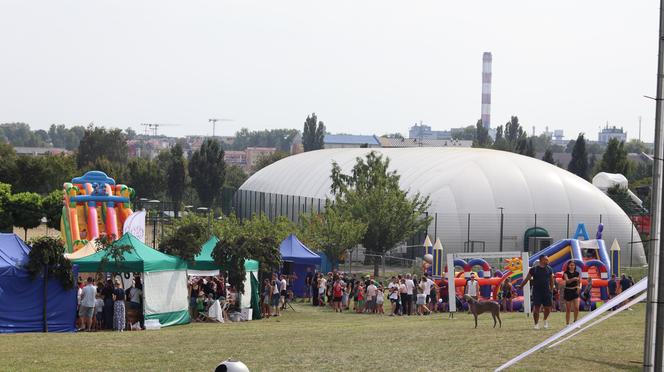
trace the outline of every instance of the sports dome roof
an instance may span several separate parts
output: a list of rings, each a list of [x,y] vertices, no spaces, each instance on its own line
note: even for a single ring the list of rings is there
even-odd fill
[[[239,189],[270,194],[291,195],[324,199],[330,196],[330,174],[332,162],[337,162],[344,172],[348,173],[356,162],[356,157],[363,157],[372,150],[390,158],[390,169],[399,173],[401,188],[431,196],[430,212],[448,215],[499,216],[502,207],[506,217],[505,233],[514,235],[523,247],[523,231],[534,224],[526,216],[540,215],[534,225],[557,231],[559,236],[550,234],[559,240],[574,232],[578,222],[584,222],[590,233],[594,232],[600,220],[605,226],[605,240],[619,235],[622,248],[628,248],[631,239],[638,240],[638,233],[633,233],[629,219],[618,205],[592,184],[561,168],[537,159],[508,152],[487,149],[465,148],[423,148],[328,149],[308,152],[288,157],[262,169],[247,180]],[[453,240],[466,241],[465,228],[459,218],[453,223],[438,223],[431,228]],[[638,262],[645,261],[640,240],[634,254],[640,257]],[[546,226],[546,219],[556,219],[555,227]],[[572,215],[571,222],[564,222],[568,215]],[[566,232],[560,225],[566,225]],[[450,225],[460,225],[456,229]]]

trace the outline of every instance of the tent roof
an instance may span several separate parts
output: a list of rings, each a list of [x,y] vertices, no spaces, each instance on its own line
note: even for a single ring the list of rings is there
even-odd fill
[[[72,253],[65,253],[64,255],[66,259],[72,260],[81,258],[86,257],[93,254],[97,252],[95,241],[97,240],[92,240],[87,242],[84,246]]]
[[[148,246],[129,233],[126,233],[118,240],[113,243],[113,246],[131,246],[130,250],[123,253],[124,260],[116,261],[109,261],[104,265],[103,270],[109,272],[150,272],[174,270],[186,270],[186,262],[179,258],[162,253]],[[108,248],[83,258],[73,260],[73,263],[79,265],[79,272],[97,272],[102,264],[102,260],[108,252]]]
[[[292,261],[298,263],[303,263],[315,265],[321,265],[321,257],[305,246],[294,234],[290,234],[286,239],[284,239],[280,245],[280,252],[284,261]]]
[[[0,233],[0,276],[10,276],[27,275],[23,268],[24,265],[27,264],[30,248],[16,235],[12,233]]]
[[[188,269],[199,270],[217,270],[221,267],[214,262],[214,258],[212,257],[212,253],[219,240],[214,234],[201,248],[201,252],[194,258],[194,262],[188,262]],[[258,271],[258,261],[250,259],[245,259],[245,271]]]

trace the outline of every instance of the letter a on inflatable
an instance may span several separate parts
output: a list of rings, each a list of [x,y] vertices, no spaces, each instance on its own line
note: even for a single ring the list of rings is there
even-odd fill
[[[573,237],[573,239],[579,239],[579,237],[582,237],[584,241],[585,240],[589,240],[589,236],[586,230],[585,225],[586,224],[581,223],[579,224],[578,225],[576,231]]]

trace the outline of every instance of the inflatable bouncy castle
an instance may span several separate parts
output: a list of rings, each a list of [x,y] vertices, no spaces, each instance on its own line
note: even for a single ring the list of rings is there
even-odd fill
[[[125,185],[115,184],[115,180],[107,176],[103,171],[89,171],[85,175],[73,179],[63,185],[64,191],[64,203],[61,220],[61,234],[68,252],[73,252],[81,248],[88,242],[105,235],[111,239],[117,239],[121,237],[124,223],[132,213],[130,201],[134,193],[133,189]]]

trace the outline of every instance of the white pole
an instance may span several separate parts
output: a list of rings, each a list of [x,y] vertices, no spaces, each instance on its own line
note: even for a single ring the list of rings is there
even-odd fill
[[[456,312],[456,304],[454,276],[455,267],[454,264],[454,255],[450,253],[451,254],[447,254],[447,265],[448,295],[449,312],[452,313]]]
[[[523,294],[523,306],[524,312],[528,317],[531,313],[531,303],[530,288],[530,284],[525,285],[527,286],[522,286]],[[529,271],[529,252],[522,252],[522,280],[525,278]]]

